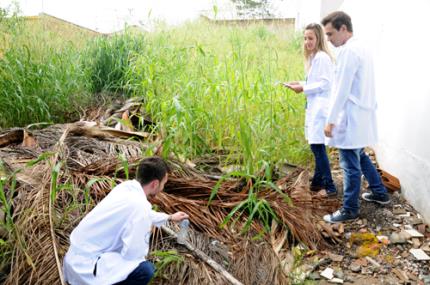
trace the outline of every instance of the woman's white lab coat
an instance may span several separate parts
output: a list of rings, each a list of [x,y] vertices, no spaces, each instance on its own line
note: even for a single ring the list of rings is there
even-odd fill
[[[309,144],[324,144],[325,142],[324,129],[327,119],[329,100],[332,82],[334,77],[334,64],[328,54],[322,51],[318,51],[311,60],[311,64],[307,76],[307,80],[303,87],[303,91],[307,98],[307,102],[305,118],[305,136]]]
[[[334,124],[334,128],[332,132],[333,137],[327,140],[328,145],[343,149],[357,149],[376,144],[377,140],[376,113],[376,96],[375,92],[373,63],[371,55],[355,38],[350,38],[344,45],[340,47],[337,55],[335,77],[331,98],[327,122]]]
[[[116,283],[124,280],[141,262],[145,260],[148,253],[152,225],[160,226],[168,220],[168,214],[153,211],[151,205],[148,201],[139,182],[134,179],[120,184],[110,192],[80,223],[71,234],[71,245],[64,259],[63,270],[66,281],[70,284],[99,284],[104,285]]]

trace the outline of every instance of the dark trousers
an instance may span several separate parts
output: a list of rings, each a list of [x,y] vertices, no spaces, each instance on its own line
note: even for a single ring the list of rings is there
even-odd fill
[[[131,272],[127,278],[125,280],[115,284],[116,285],[144,285],[148,284],[151,279],[154,275],[155,271],[155,268],[151,261],[142,261],[135,270]]]
[[[316,186],[324,188],[328,192],[335,192],[336,190],[332,177],[331,173],[330,166],[326,150],[326,146],[323,144],[310,144],[310,147],[314,155],[315,161],[315,170],[313,178],[310,186]]]
[[[361,175],[364,175],[369,184],[369,188],[374,195],[378,197],[383,197],[388,195],[385,187],[378,172],[365,152],[363,148],[359,149],[339,149],[340,155],[340,165],[344,172],[344,195],[343,208],[356,215],[359,211],[359,196],[361,188]]]

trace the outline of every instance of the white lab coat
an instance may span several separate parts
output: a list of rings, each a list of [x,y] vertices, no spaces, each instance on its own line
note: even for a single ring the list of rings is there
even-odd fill
[[[333,137],[327,139],[327,144],[342,149],[357,149],[376,144],[377,140],[376,113],[376,98],[375,91],[373,62],[371,54],[354,38],[350,38],[343,46],[339,47],[336,62],[335,78],[332,91],[327,122],[335,125],[332,133]]]
[[[334,78],[334,70],[335,66],[328,54],[322,51],[318,51],[311,60],[311,65],[307,75],[307,79],[303,89],[304,94],[307,96],[307,102],[305,118],[305,137],[308,141],[309,144],[324,144],[325,142],[324,129],[327,119],[330,92],[332,83]]]
[[[113,284],[124,280],[145,259],[149,249],[149,242],[152,225],[160,226],[168,220],[168,214],[154,212],[139,182],[135,180],[131,180],[122,183],[115,187],[79,224],[73,231],[70,237],[70,247],[64,259],[63,270],[66,281],[71,285],[78,284]],[[97,263],[97,270],[96,276],[94,276],[94,268]]]

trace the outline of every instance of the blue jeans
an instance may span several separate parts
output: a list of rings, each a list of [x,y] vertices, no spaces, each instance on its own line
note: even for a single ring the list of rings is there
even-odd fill
[[[336,190],[331,174],[330,166],[327,154],[325,144],[310,144],[310,147],[314,155],[315,161],[315,170],[313,178],[311,184],[313,186],[321,186],[326,189],[327,192],[336,192]]]
[[[131,272],[127,278],[127,279],[115,284],[116,285],[144,285],[148,284],[151,279],[154,275],[155,271],[155,268],[151,261],[142,261],[135,270]]]
[[[369,188],[374,195],[379,196],[383,196],[388,195],[386,189],[382,183],[381,177],[365,152],[363,148],[359,149],[339,149],[340,153],[340,165],[344,172],[344,195],[343,208],[348,211],[354,214],[358,214],[359,210],[359,197],[361,186],[361,175],[364,175],[369,184]]]

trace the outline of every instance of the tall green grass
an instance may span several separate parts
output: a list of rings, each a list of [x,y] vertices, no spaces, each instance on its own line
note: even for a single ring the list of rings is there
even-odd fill
[[[45,24],[31,25],[18,18],[6,18],[3,14],[0,29],[2,36],[8,44],[2,44],[0,59],[0,127],[23,126],[27,124],[41,122],[63,122],[76,119],[81,111],[92,104],[94,93],[109,91],[115,97],[117,93],[144,98],[147,111],[157,123],[154,131],[160,132],[163,137],[165,154],[173,152],[190,158],[215,151],[231,154],[228,163],[240,164],[247,173],[253,174],[263,166],[286,160],[295,163],[302,163],[308,159],[309,153],[303,134],[304,97],[282,88],[279,82],[303,78],[303,63],[301,51],[301,38],[290,31],[279,29],[274,30],[261,25],[242,27],[221,26],[199,21],[174,28],[162,28],[152,33],[141,35],[127,33],[110,37],[87,37],[72,35],[62,41]]]
[[[73,42],[69,41],[58,42],[58,35],[53,35],[41,25],[26,21],[20,18],[8,17],[4,16],[0,23],[0,33],[4,41],[2,42],[0,58],[0,127],[19,126],[37,122],[64,122],[68,120],[76,119],[79,111],[82,106],[88,105],[89,94],[87,90],[88,81],[79,63],[81,56]]]
[[[63,122],[76,118],[79,108],[79,104],[85,105],[85,101],[89,99],[85,96],[84,80],[78,66],[76,66],[76,58],[77,54],[69,53],[65,51],[59,52],[52,50],[50,57],[37,58],[29,47],[24,46],[8,51],[0,62],[0,95],[2,99],[0,105],[0,111],[2,115],[0,122],[0,126],[20,126],[36,122]]]
[[[86,56],[83,59],[87,76],[90,80],[90,89],[91,93],[98,93],[103,91],[118,92],[128,92],[124,89],[127,87],[127,79],[125,75],[131,60],[138,53],[144,53],[144,38],[140,35],[133,35],[126,33],[119,35],[115,35],[111,37],[98,37],[89,43]]]
[[[280,35],[263,26],[241,27],[217,26],[201,22],[173,29],[162,30],[146,37],[145,52],[136,57],[128,72],[129,89],[137,96],[143,96],[147,104],[147,110],[157,121],[159,130],[164,136],[166,153],[171,151],[193,157],[218,149],[233,154],[241,154],[240,162],[248,173],[253,173],[266,163],[276,162],[285,159],[295,162],[302,162],[307,159],[308,152],[303,133],[303,120],[304,98],[282,88],[277,82],[303,78],[303,63],[299,41],[295,35],[286,33]]]

